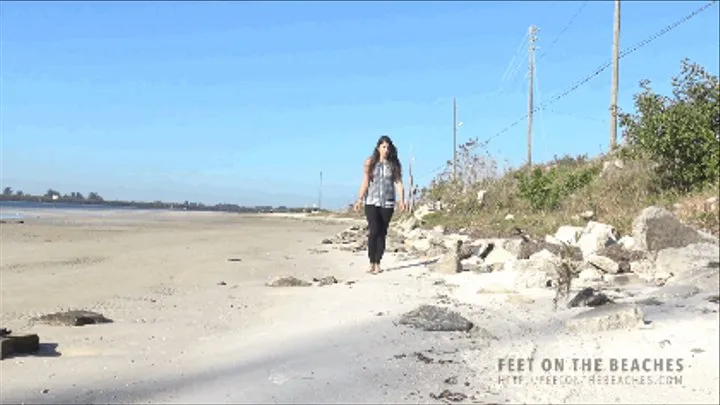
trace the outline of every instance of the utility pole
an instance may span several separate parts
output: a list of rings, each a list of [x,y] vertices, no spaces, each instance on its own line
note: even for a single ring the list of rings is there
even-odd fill
[[[615,150],[617,139],[617,129],[618,113],[617,106],[619,79],[619,47],[620,25],[620,0],[615,0],[613,39],[613,44],[612,48],[613,56],[612,86],[611,93],[611,100],[610,111],[611,115],[610,134],[610,151]]]
[[[528,110],[527,148],[527,161],[528,169],[532,168],[532,132],[533,118],[534,102],[533,98],[534,94],[534,56],[537,27],[532,24],[529,28],[529,87]]]
[[[456,99],[454,96],[453,101],[453,181],[457,180],[456,179],[457,173],[457,151],[456,142],[457,136],[456,138],[457,132],[457,110]]]
[[[323,175],[321,170],[320,173],[320,181],[318,199],[318,210],[321,210],[322,204],[322,191]]]

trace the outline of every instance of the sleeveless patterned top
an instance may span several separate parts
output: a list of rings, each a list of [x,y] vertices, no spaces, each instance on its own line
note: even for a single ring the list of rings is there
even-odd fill
[[[365,198],[365,205],[372,205],[383,208],[395,208],[395,183],[392,174],[392,164],[386,161],[384,162],[378,161],[373,169],[373,177],[369,184],[367,194]]]

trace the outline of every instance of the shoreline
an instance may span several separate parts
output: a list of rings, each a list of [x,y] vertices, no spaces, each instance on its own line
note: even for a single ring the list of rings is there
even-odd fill
[[[2,325],[20,333],[37,333],[44,344],[55,346],[60,355],[17,357],[0,361],[3,402],[46,403],[170,403],[213,402],[217,403],[310,402],[446,403],[441,392],[467,395],[459,403],[487,402],[620,403],[718,403],[718,305],[706,302],[705,293],[678,300],[676,306],[642,306],[651,323],[635,329],[582,334],[567,330],[565,322],[588,308],[552,310],[553,291],[542,289],[477,293],[491,284],[490,275],[467,272],[449,275],[433,272],[422,259],[410,259],[399,253],[387,253],[385,272],[375,276],[365,273],[365,252],[343,251],[322,241],[362,220],[277,214],[161,215],[132,217],[124,214],[99,217],[58,216],[55,222],[34,221],[2,227]],[[498,371],[500,357],[548,359],[597,358],[684,358],[683,386],[543,383],[541,373]],[[470,332],[427,332],[397,324],[402,315],[424,304],[449,308],[476,324]],[[35,316],[73,307],[97,311],[113,319],[112,323],[79,327],[53,326],[27,323]],[[266,287],[272,278],[290,275],[306,280],[333,275],[338,283],[303,287]],[[630,302],[654,289],[639,287],[617,302]],[[499,380],[511,376],[524,378],[523,382]],[[570,373],[554,370],[556,379]]]

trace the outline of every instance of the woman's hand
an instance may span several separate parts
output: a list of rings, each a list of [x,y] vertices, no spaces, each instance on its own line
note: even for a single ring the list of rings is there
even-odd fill
[[[399,208],[401,212],[405,212],[407,208],[405,201],[400,201],[399,206]]]
[[[359,211],[362,204],[362,201],[358,200],[354,205],[353,208],[355,212],[357,212]]]

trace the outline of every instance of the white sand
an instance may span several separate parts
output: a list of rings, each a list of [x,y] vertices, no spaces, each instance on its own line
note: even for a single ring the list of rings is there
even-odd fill
[[[663,315],[651,312],[668,310],[667,306],[647,309],[654,321],[651,328],[581,337],[567,333],[560,321],[578,311],[552,312],[551,295],[544,291],[536,294],[533,305],[501,295],[477,295],[482,278],[469,274],[442,277],[388,255],[383,275],[366,275],[366,254],[341,252],[318,243],[348,226],[346,221],[296,221],[272,216],[118,210],[110,212],[67,211],[26,213],[26,224],[2,224],[0,280],[2,325],[16,332],[38,333],[43,343],[56,344],[60,356],[15,357],[0,362],[1,402],[52,403],[199,403],[336,402],[438,403],[427,395],[445,388],[475,396],[479,401],[542,403],[718,403],[718,314],[696,313],[698,308],[717,309],[717,305],[698,301]],[[678,356],[685,360],[684,386],[548,386],[524,385],[497,387],[497,358],[532,354],[536,357],[645,357]],[[419,332],[394,324],[400,314],[422,303],[436,303],[438,292],[454,296],[458,310],[487,331],[467,334]],[[70,308],[94,310],[114,320],[112,324],[72,327],[27,324],[33,316]],[[305,279],[332,274],[342,282],[326,287],[272,288],[263,285],[275,276],[287,274]],[[411,353],[423,350],[429,357],[454,359],[455,364],[422,364]],[[440,277],[464,286],[452,291],[433,282]],[[458,375],[459,385],[444,384],[443,379]],[[313,253],[310,249],[329,250],[325,253]]]

